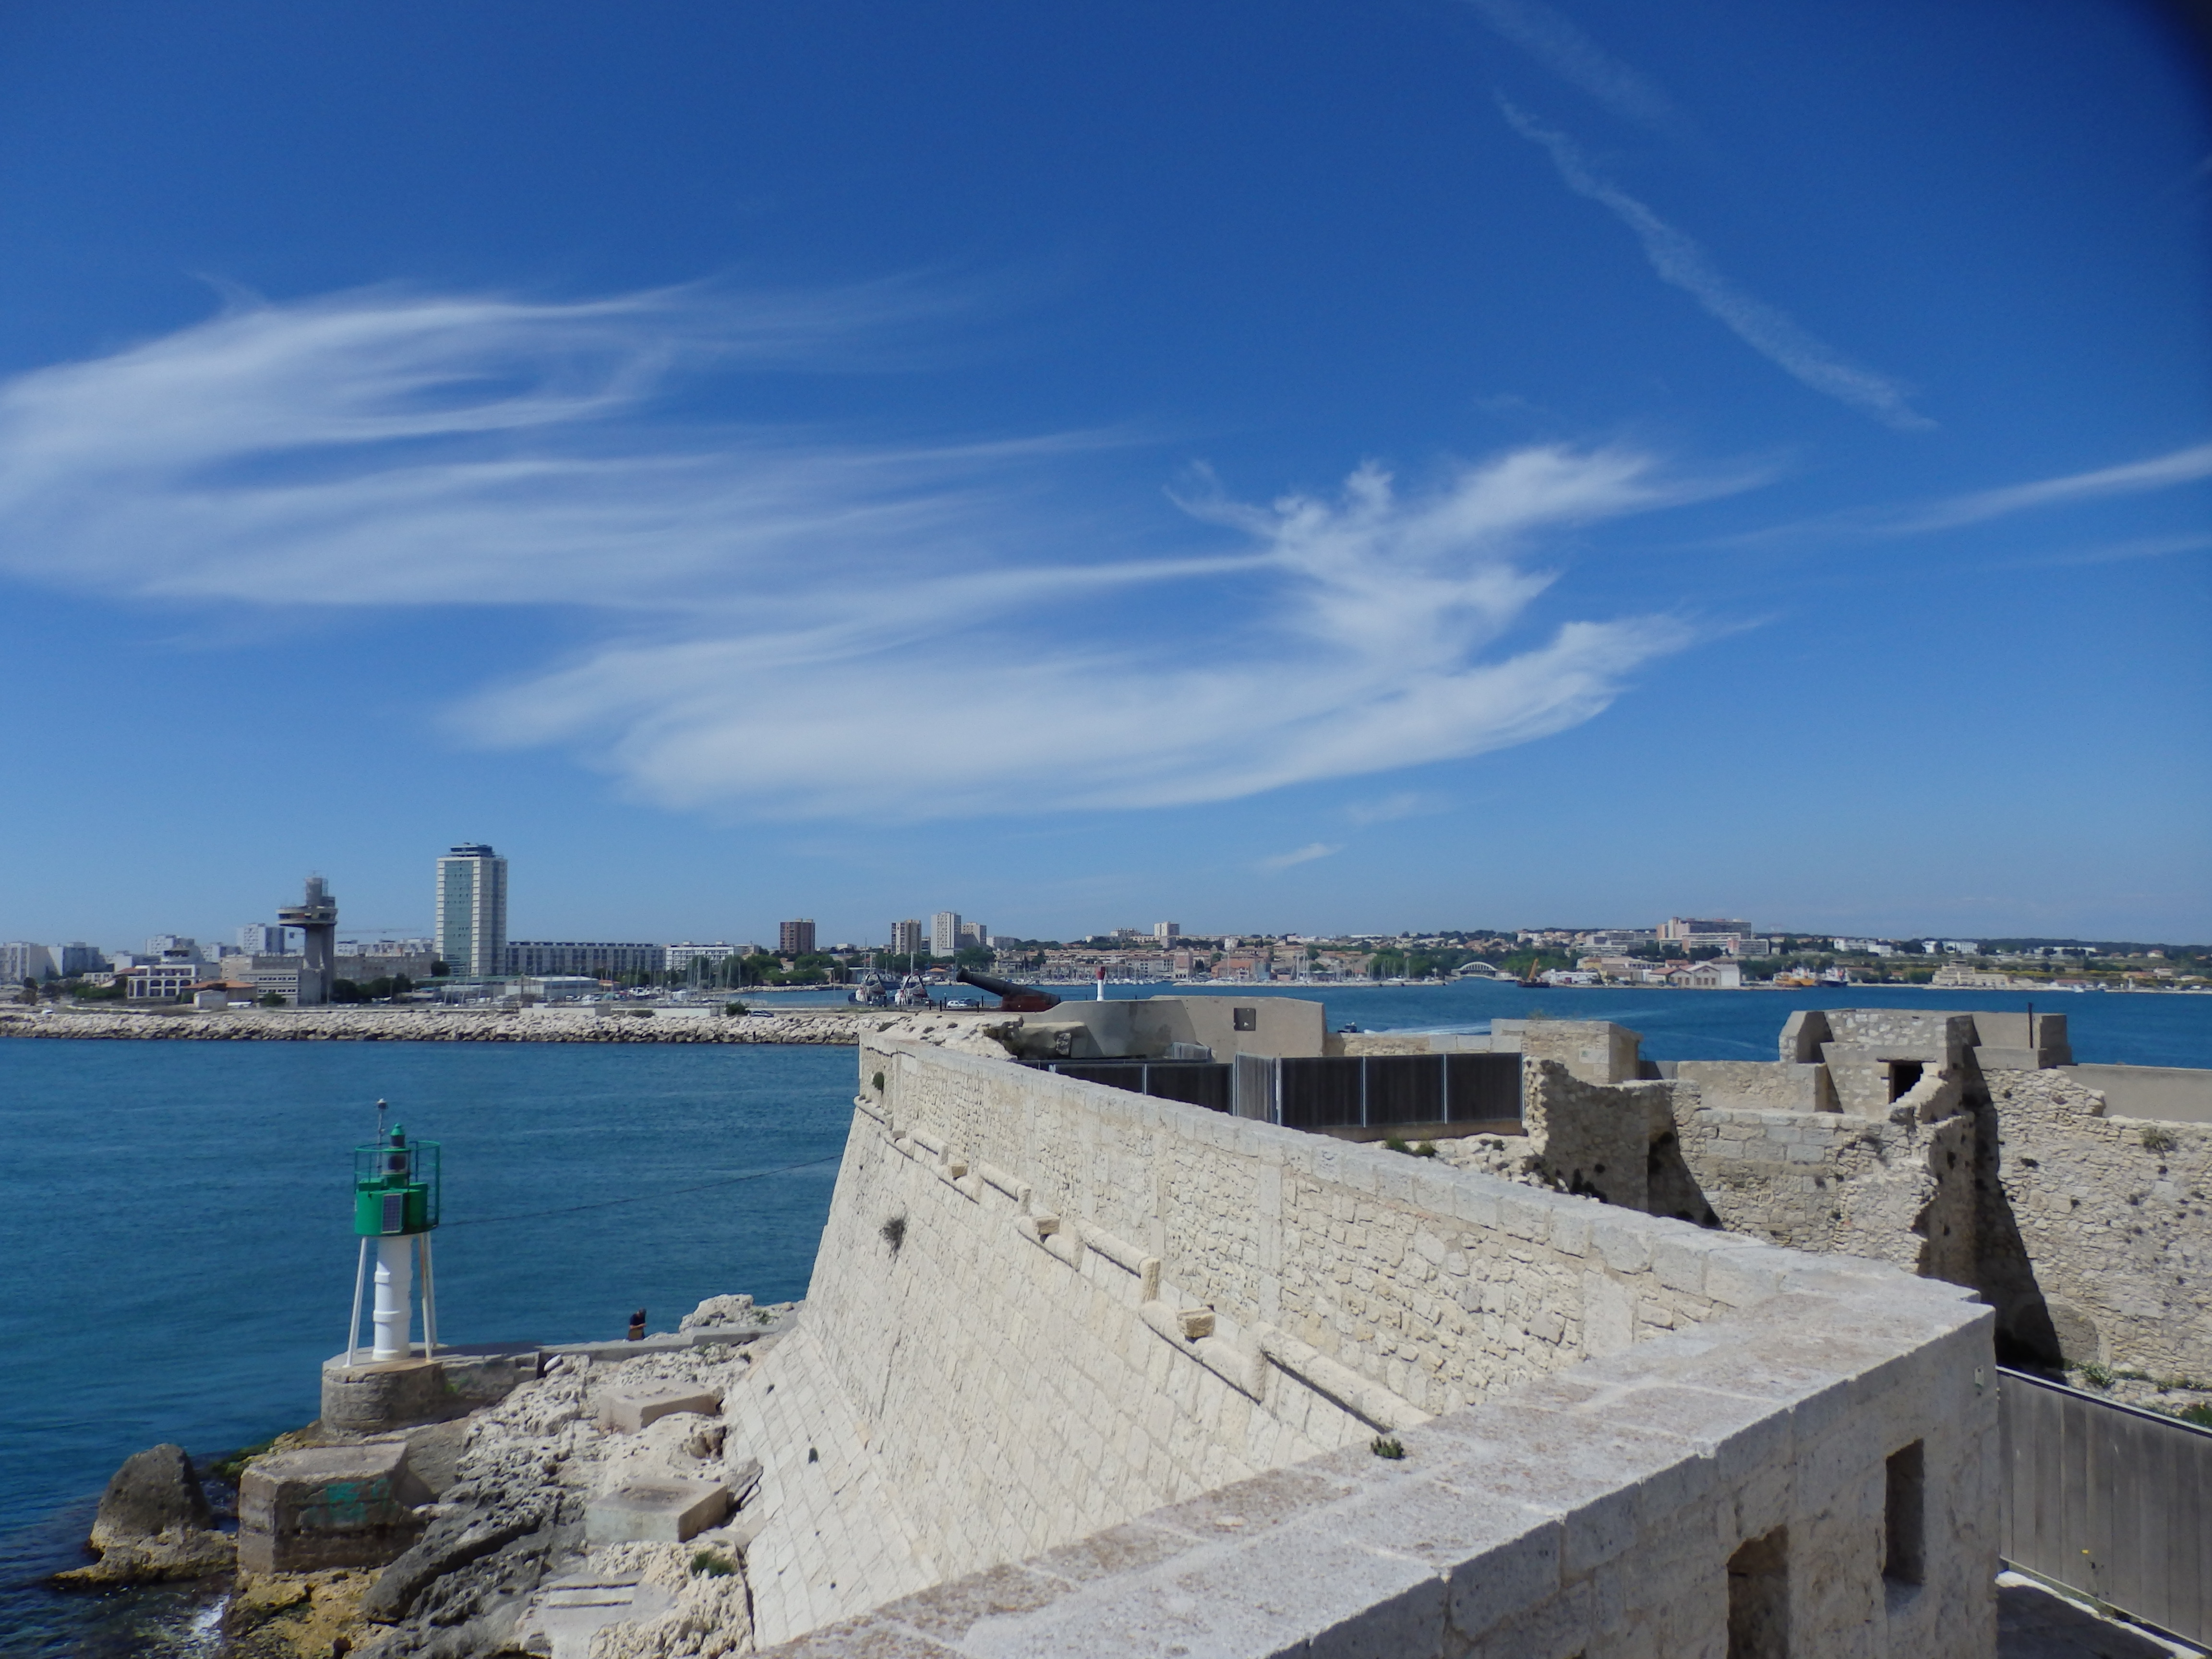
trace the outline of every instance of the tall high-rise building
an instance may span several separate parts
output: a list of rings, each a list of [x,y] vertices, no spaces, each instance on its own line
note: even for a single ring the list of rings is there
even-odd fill
[[[780,921],[778,954],[788,957],[814,953],[816,950],[816,923],[811,918]]]
[[[931,919],[929,947],[933,956],[949,957],[955,955],[963,945],[960,937],[961,919],[957,912],[945,911],[933,914]]]
[[[924,928],[920,920],[902,920],[891,924],[890,951],[894,956],[918,955],[925,947]]]
[[[236,943],[240,955],[273,955],[284,953],[286,947],[286,929],[283,925],[264,923],[248,923],[236,929]]]
[[[1152,932],[1157,939],[1165,939],[1181,937],[1180,923],[1173,921],[1162,921],[1154,923]]]
[[[434,933],[437,953],[454,975],[493,975],[506,971],[507,900],[507,861],[486,843],[462,843],[437,861]]]

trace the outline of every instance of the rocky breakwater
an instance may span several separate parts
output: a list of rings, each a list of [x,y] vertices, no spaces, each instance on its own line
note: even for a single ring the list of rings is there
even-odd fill
[[[732,1016],[637,1008],[602,1015],[589,1011],[340,1007],[313,1009],[198,1011],[181,1008],[122,1012],[51,1007],[0,1007],[0,1038],[318,1042],[665,1042],[854,1045],[866,1033],[967,1048],[980,1041],[985,1052],[1005,1054],[988,1034],[1019,1024],[1018,1019],[1000,1014],[874,1011],[855,1007],[812,1008]]]

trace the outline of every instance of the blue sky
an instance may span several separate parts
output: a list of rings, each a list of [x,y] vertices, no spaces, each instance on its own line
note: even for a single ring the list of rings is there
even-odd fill
[[[157,929],[224,934],[327,874],[350,931],[427,927],[434,856],[467,838],[510,855],[517,937],[754,938],[794,914],[845,939],[944,907],[1031,936],[1179,919],[1189,930],[1372,930],[1739,915],[1765,927],[2203,939],[2212,913],[2212,117],[2200,60],[2157,11],[2120,3],[1668,6],[1502,0],[1207,6],[120,5],[13,6],[0,37],[0,647],[14,670],[1,752],[0,937],[128,943]]]

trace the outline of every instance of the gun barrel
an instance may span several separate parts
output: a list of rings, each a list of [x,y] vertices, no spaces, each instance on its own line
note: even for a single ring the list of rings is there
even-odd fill
[[[1060,1000],[1056,995],[1035,988],[1022,987],[1005,980],[962,968],[955,975],[956,981],[969,985],[1000,998],[1002,1010],[1025,1012],[1041,1012],[1057,1006]]]

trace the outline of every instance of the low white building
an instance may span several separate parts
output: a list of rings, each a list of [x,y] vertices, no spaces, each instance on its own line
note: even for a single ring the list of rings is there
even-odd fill
[[[135,966],[127,977],[127,997],[136,1000],[174,1000],[191,990],[194,985],[206,977],[209,971],[205,963],[166,962]]]
[[[1695,963],[1675,971],[1671,981],[1678,987],[1701,989],[1724,988],[1741,988],[1742,976],[1741,965],[1735,961],[1716,959]]]

